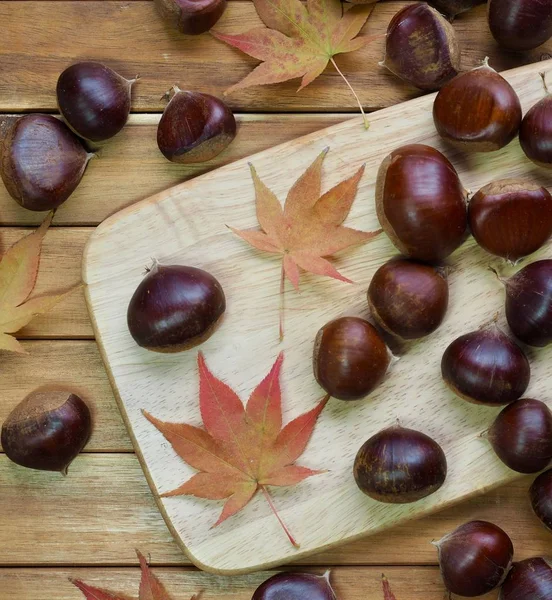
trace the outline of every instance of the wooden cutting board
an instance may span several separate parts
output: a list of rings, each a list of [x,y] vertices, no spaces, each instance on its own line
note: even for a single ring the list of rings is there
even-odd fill
[[[139,349],[128,333],[126,319],[127,303],[153,257],[166,264],[184,264],[202,267],[216,276],[225,289],[229,306],[222,326],[201,348],[212,371],[233,387],[244,401],[269,370],[280,350],[286,352],[282,376],[284,422],[313,407],[322,394],[312,375],[311,354],[316,331],[329,320],[346,314],[367,317],[366,290],[374,271],[397,252],[385,235],[334,258],[335,265],[356,284],[302,274],[301,295],[286,286],[286,338],[281,344],[277,336],[280,260],[254,250],[226,229],[227,224],[240,228],[255,228],[254,192],[247,162],[252,162],[265,183],[283,200],[290,186],[326,145],[331,149],[324,164],[323,189],[353,174],[363,162],[367,168],[347,225],[369,231],[378,228],[374,202],[376,174],[382,159],[395,148],[406,143],[426,143],[441,149],[454,163],[465,186],[474,191],[496,178],[525,177],[551,187],[552,175],[532,165],[524,156],[517,141],[497,153],[465,156],[445,146],[436,135],[432,119],[433,94],[371,114],[371,128],[365,132],[361,117],[320,131],[218,169],[131,206],[106,220],[94,233],[85,252],[83,271],[88,303],[97,338],[121,410],[154,496],[174,537],[196,566],[219,573],[234,574],[278,565],[443,508],[517,477],[501,463],[481,436],[500,409],[475,406],[453,396],[440,377],[440,360],[445,347],[457,336],[479,327],[503,307],[504,289],[487,267],[501,267],[506,276],[515,270],[478,248],[471,239],[450,257],[450,307],[445,321],[436,333],[411,345],[401,359],[393,364],[384,383],[368,399],[350,404],[331,399],[299,464],[329,471],[288,489],[272,488],[273,496],[283,518],[302,546],[292,547],[260,494],[240,513],[212,530],[223,503],[186,497],[159,498],[159,494],[174,489],[195,472],[176,455],[167,441],[140,413],[143,408],[162,420],[201,424],[198,406],[197,350],[168,356]],[[445,485],[431,497],[410,505],[387,505],[371,500],[357,489],[352,474],[353,458],[363,441],[399,418],[403,426],[419,429],[435,438],[446,452],[450,470]],[[506,76],[519,94],[525,111],[544,96],[539,71],[552,70],[552,60],[506,72]],[[533,371],[528,396],[550,401],[551,349],[529,350]],[[527,260],[552,255],[547,247]]]

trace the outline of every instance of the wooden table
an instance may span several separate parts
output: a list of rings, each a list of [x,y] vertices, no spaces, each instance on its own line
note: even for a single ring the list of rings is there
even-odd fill
[[[174,165],[164,160],[156,148],[156,125],[164,105],[160,96],[173,84],[219,95],[253,67],[256,62],[206,35],[190,39],[166,28],[149,1],[0,1],[0,112],[0,133],[10,121],[9,115],[29,111],[56,112],[55,87],[58,74],[73,61],[91,59],[102,60],[127,77],[142,75],[133,95],[133,114],[123,132],[104,146],[90,165],[76,193],[60,208],[45,243],[36,293],[69,287],[79,281],[82,250],[94,226],[120,208],[209,169],[348,118],[355,110],[354,101],[338,76],[330,67],[315,83],[296,95],[297,82],[242,91],[227,98],[238,116],[240,134],[228,150],[210,163],[191,167]],[[57,381],[80,391],[94,409],[95,431],[84,453],[74,462],[67,477],[19,468],[0,453],[0,600],[75,600],[83,596],[66,580],[70,576],[136,596],[139,577],[135,547],[151,556],[151,563],[175,599],[186,599],[202,588],[205,599],[224,598],[248,600],[267,572],[238,578],[215,577],[194,570],[173,541],[158,512],[123,425],[94,340],[82,293],[76,293],[43,317],[37,318],[19,334],[29,355],[2,354],[0,358],[0,422],[23,396],[39,385]],[[445,596],[436,565],[436,551],[430,543],[466,520],[487,518],[505,528],[513,538],[517,559],[550,552],[552,539],[532,514],[527,500],[528,477],[450,510],[307,559],[299,566],[320,572],[331,567],[339,600],[381,600],[380,572],[386,572],[399,600],[440,600]],[[383,54],[383,39],[354,54],[337,58],[367,108],[374,110],[413,97],[418,93],[377,66]],[[499,70],[542,59],[552,44],[521,56],[499,52],[487,30],[483,6],[456,21],[466,68],[476,65],[486,54]],[[43,215],[22,210],[0,185],[0,253],[42,220]],[[260,24],[252,4],[245,1],[232,0],[219,26],[233,33]],[[383,33],[391,17],[405,2],[380,2],[363,33]]]

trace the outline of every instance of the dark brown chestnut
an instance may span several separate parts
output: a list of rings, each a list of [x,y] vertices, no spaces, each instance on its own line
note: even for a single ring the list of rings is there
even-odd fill
[[[138,345],[152,351],[167,353],[179,352],[198,345],[208,339],[216,329],[225,311],[226,303],[224,292],[219,282],[210,274],[203,270],[193,267],[177,265],[164,266],[156,262],[138,286],[130,301],[127,313],[127,320],[129,331]]]
[[[536,479],[531,486],[529,494],[532,508],[536,515],[547,528],[552,531],[552,468],[540,474]]]
[[[50,115],[38,114],[28,114],[15,121],[4,137],[0,150],[0,174],[9,193],[22,207],[35,211],[51,210],[58,207],[69,198],[80,182],[89,160],[94,155],[87,152],[78,139],[63,122]]]
[[[439,12],[423,2],[403,7],[392,19],[387,30],[385,60],[380,64],[402,79],[422,90],[436,90],[460,72],[460,50],[453,27]]]
[[[73,65],[64,70],[58,79],[56,92],[59,110],[69,126],[77,135],[88,140],[96,142],[106,140],[117,134],[123,127],[127,121],[130,111],[132,85],[137,79],[127,80],[108,67],[98,62],[80,62]]]
[[[532,107],[526,114],[522,121],[519,133],[520,144],[527,157],[537,165],[548,169],[552,168],[552,97],[546,84],[545,78],[545,74],[541,73],[545,89],[545,97]]]
[[[443,14],[452,18],[460,14],[469,10],[478,5],[486,3],[487,0],[429,0],[429,4],[433,6]]]
[[[552,597],[552,563],[547,559],[540,557],[534,557],[513,564],[500,591],[499,600],[550,600]]]
[[[376,186],[376,207],[378,218],[382,227],[393,243],[404,256],[428,262],[434,262],[442,260],[452,253],[465,240],[467,233],[467,220],[466,195],[455,169],[445,156],[435,149],[426,145],[414,144],[399,148],[386,157],[379,168]]]
[[[488,21],[491,32],[496,41],[504,48],[511,50],[525,51],[533,49],[545,43],[552,35],[552,10],[548,0],[488,0]]]
[[[486,594],[502,584],[512,563],[514,549],[510,537],[500,528],[492,523],[484,521],[472,521],[462,525],[435,543],[438,551],[440,570],[445,586],[449,592],[465,597],[474,597]]]
[[[389,261],[379,268],[374,275],[368,289],[368,302],[373,318],[382,329],[402,339],[417,339],[428,335],[437,329],[443,320],[448,306],[449,290],[445,270],[422,263],[402,258],[397,258]]]
[[[510,329],[519,340],[531,346],[544,347],[552,341],[552,260],[540,260],[527,265],[509,279],[503,282],[506,290],[505,312]]]
[[[442,378],[455,394],[468,401],[488,405],[504,405],[519,399],[527,389],[530,378],[530,364],[523,350],[516,344],[494,324],[463,335],[454,340],[445,350],[441,363]]]
[[[460,149],[476,152],[488,152],[501,149],[512,141],[518,132],[522,118],[521,104],[516,93],[510,84],[488,65],[487,58],[482,66],[468,72],[460,74],[442,87],[435,100],[433,108],[433,116],[436,129],[441,137]]]
[[[68,467],[85,446],[91,434],[92,422],[88,406],[78,395],[66,390],[53,388],[34,391],[28,395],[8,416],[2,426],[1,441],[4,452],[15,463],[28,468],[50,471],[58,471],[66,475]]]
[[[172,96],[162,115],[158,126],[157,141],[159,149],[167,159],[173,162],[185,164],[208,161],[218,155],[229,145],[236,135],[236,122],[233,114],[229,107],[221,100],[213,96],[197,92],[182,91],[175,85],[171,92]]]
[[[552,460],[552,413],[546,404],[534,399],[521,399],[510,404],[501,411],[487,433],[488,439],[499,459],[511,469],[520,473],[535,473],[547,467]]]
[[[206,32],[216,24],[226,9],[227,4],[226,0],[155,0],[155,5],[159,13],[167,22],[171,24],[184,34],[191,35],[197,35]]]
[[[330,584],[329,578],[330,574],[328,570],[324,575],[320,576],[308,573],[290,572],[285,572],[279,573],[271,577],[258,587],[252,596],[252,600],[336,600],[334,592]]]
[[[360,490],[372,498],[381,502],[397,504],[414,502],[428,496],[438,490],[446,480],[447,468],[446,458],[442,449],[432,438],[421,432],[396,425],[381,431],[367,440],[357,453],[354,464],[354,478]]]
[[[534,252],[544,245],[552,234],[552,195],[541,185],[516,179],[504,179],[487,185],[477,192],[469,202],[468,217],[471,231],[478,244],[490,253],[514,262]]]
[[[357,317],[342,317],[329,322],[318,331],[315,339],[313,355],[313,370],[317,383],[330,395],[341,400],[358,400],[370,394],[384,378],[390,362],[390,354],[384,342],[374,327],[366,321]]]

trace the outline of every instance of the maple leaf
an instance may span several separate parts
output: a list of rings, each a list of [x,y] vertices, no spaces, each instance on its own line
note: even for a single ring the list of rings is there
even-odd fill
[[[280,290],[280,338],[283,338],[283,303],[284,277],[288,278],[297,291],[299,287],[300,268],[311,273],[327,276],[346,282],[352,282],[339,273],[325,257],[354,245],[366,242],[381,233],[381,229],[374,232],[362,232],[342,225],[349,212],[357,192],[359,182],[366,166],[362,165],[353,176],[321,195],[321,178],[323,161],[328,151],[327,147],[290,189],[283,208],[277,197],[259,178],[254,167],[250,165],[256,196],[256,213],[261,230],[240,230],[230,227],[232,231],[254,247],[262,251],[283,255]]]
[[[17,339],[10,334],[15,333],[30,322],[32,318],[47,311],[75,289],[74,288],[65,293],[38,297],[28,300],[36,282],[40,260],[40,254],[42,242],[53,217],[53,211],[46,218],[38,229],[31,234],[21,239],[5,252],[0,262],[0,350],[4,350],[21,353],[25,351]]]
[[[313,409],[301,415],[282,428],[282,415],[280,377],[283,356],[281,352],[269,373],[253,391],[245,407],[235,392],[226,384],[214,376],[207,367],[203,354],[198,353],[199,382],[199,406],[205,429],[182,423],[162,422],[143,410],[144,415],[166,438],[180,457],[199,472],[173,491],[162,494],[162,497],[188,495],[211,500],[226,500],[222,511],[213,528],[244,508],[260,489],[291,542],[297,544],[278,514],[266,486],[291,486],[322,472],[293,464],[305,450],[319,415],[327,402],[327,396]]]
[[[359,98],[333,58],[336,54],[352,52],[380,37],[381,35],[356,37],[369,17],[374,4],[356,4],[344,13],[341,0],[307,0],[306,6],[299,0],[254,0],[256,11],[266,27],[256,28],[242,34],[232,35],[212,30],[212,36],[263,62],[259,65],[240,82],[228,89],[226,93],[249,86],[276,83],[303,77],[299,91],[318,77],[330,61],[356,98],[367,128],[368,122]]]
[[[141,577],[138,600],[171,600],[171,599],[164,586],[152,572],[144,556],[138,551],[136,551],[140,563],[141,573]],[[91,586],[78,579],[69,579],[78,589],[82,591],[87,600],[131,600],[129,596],[115,593],[107,590]],[[193,596],[191,600],[195,600],[196,596]]]
[[[396,597],[391,590],[391,588],[388,579],[384,576],[386,575],[382,574],[382,582],[383,594],[384,600],[397,600]]]

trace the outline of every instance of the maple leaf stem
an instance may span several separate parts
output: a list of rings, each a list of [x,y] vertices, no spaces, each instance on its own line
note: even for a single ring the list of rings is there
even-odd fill
[[[281,343],[284,338],[284,302],[285,280],[285,274],[284,263],[282,262],[281,276],[280,283],[280,287],[279,318],[279,339]]]
[[[268,491],[264,485],[259,486],[267,501],[270,507],[287,536],[289,540],[295,548],[299,548],[300,546],[294,538],[280,516],[274,503]]]
[[[368,119],[365,113],[360,100],[357,94],[343,73],[339,68],[333,57],[331,57],[330,60],[336,70],[345,82],[348,87],[352,93],[358,104],[361,113],[363,117],[365,129],[369,129],[370,124]]]

